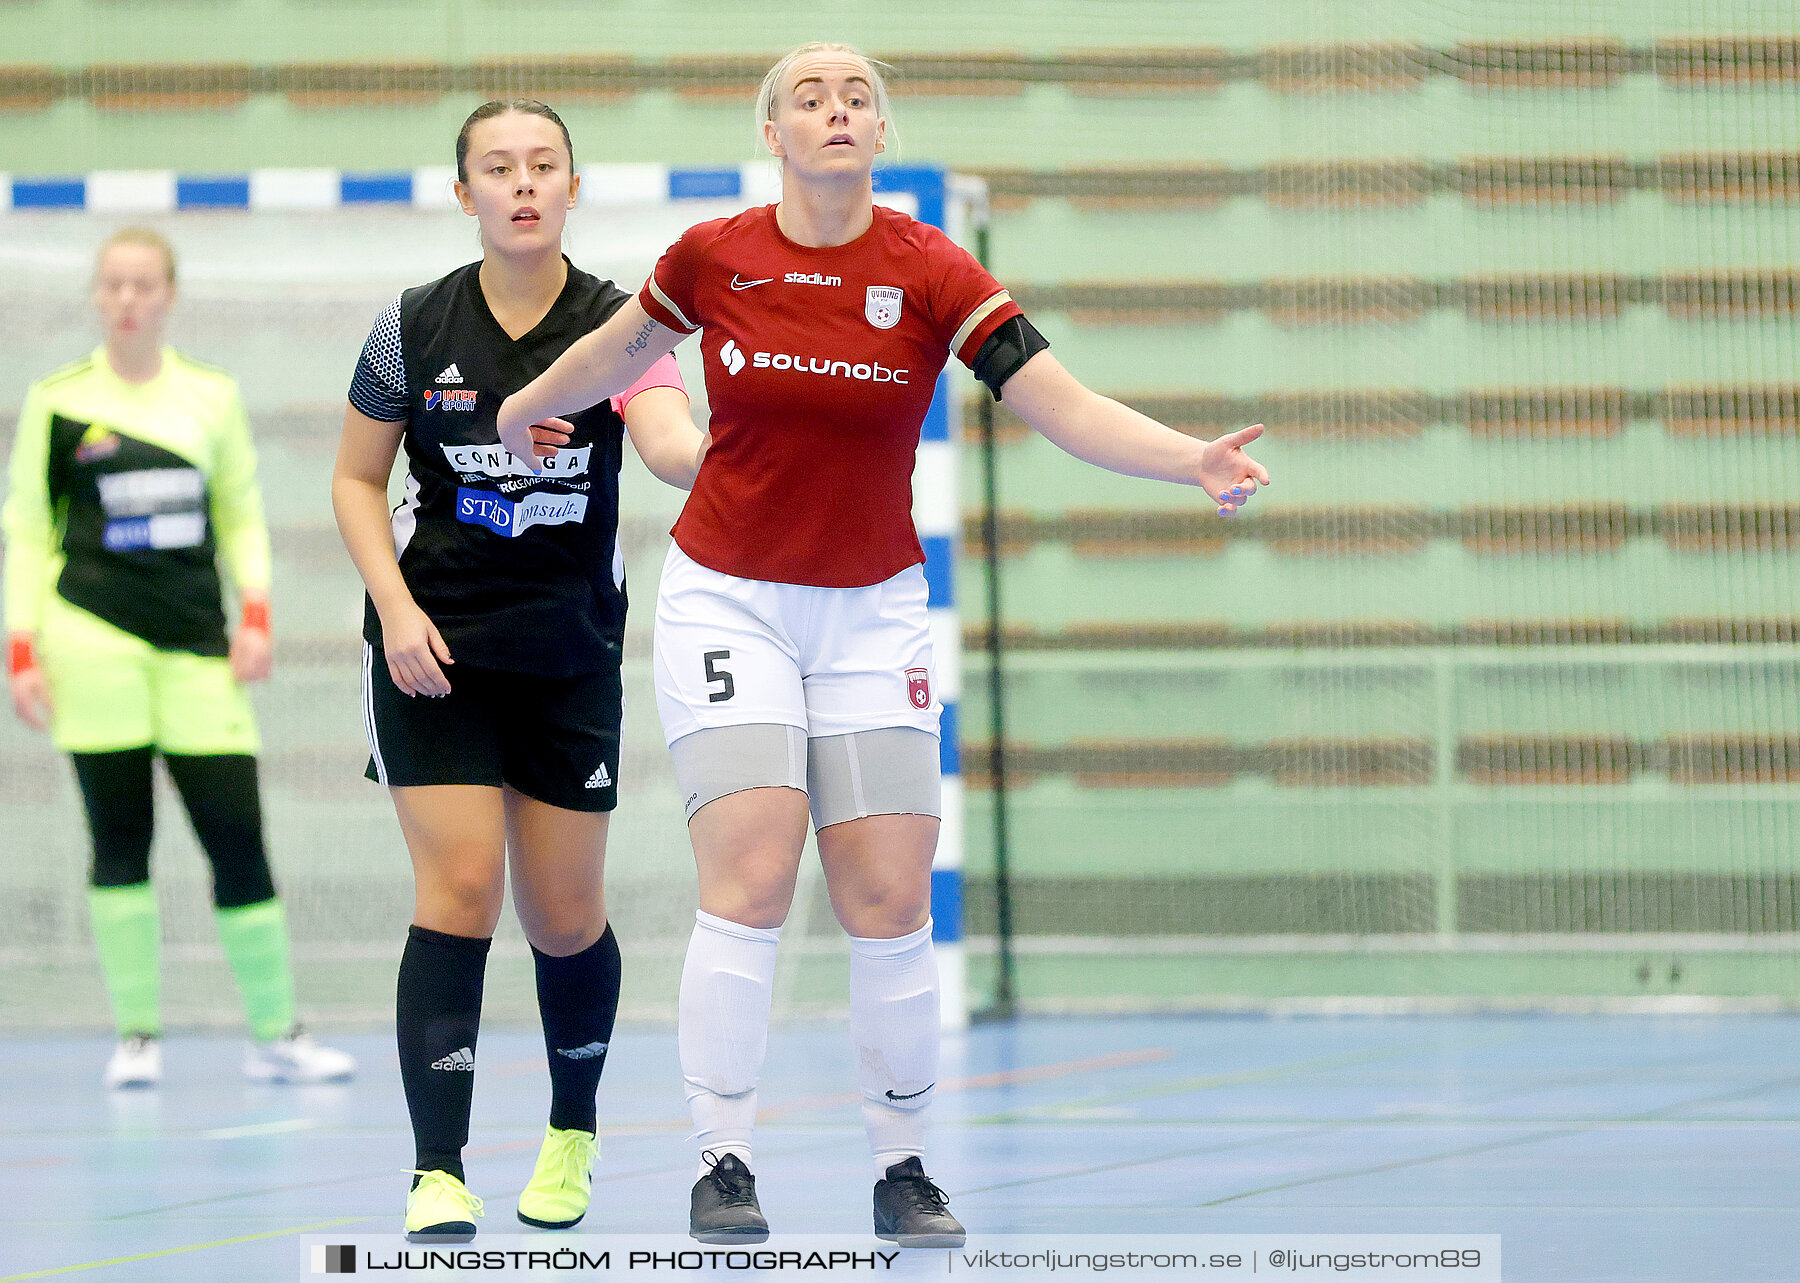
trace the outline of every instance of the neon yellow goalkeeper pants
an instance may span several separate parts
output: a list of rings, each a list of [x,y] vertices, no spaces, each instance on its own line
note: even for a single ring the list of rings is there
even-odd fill
[[[261,748],[253,712],[226,659],[162,650],[51,594],[45,606],[39,650],[52,701],[51,734],[56,747],[65,752],[107,752],[150,745],[177,755],[256,754]]]

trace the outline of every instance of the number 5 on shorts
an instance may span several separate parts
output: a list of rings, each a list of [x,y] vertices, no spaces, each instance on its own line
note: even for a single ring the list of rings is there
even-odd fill
[[[730,659],[730,650],[707,651],[703,655],[707,684],[722,683],[722,690],[710,692],[708,697],[710,702],[716,703],[729,701],[735,694],[735,686],[732,675],[727,671],[715,668],[715,661]]]

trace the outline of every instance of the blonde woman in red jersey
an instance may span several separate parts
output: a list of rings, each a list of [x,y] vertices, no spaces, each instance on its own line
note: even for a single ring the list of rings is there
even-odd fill
[[[886,90],[875,64],[846,45],[808,44],[785,56],[766,76],[756,107],[761,139],[782,165],[781,202],[692,228],[664,255],[640,295],[501,406],[500,437],[516,455],[549,457],[568,437],[557,415],[623,388],[688,335],[701,331],[714,441],[675,530],[656,609],[658,706],[686,802],[701,896],[680,993],[680,1060],[703,1157],[691,1201],[690,1234],[709,1243],[761,1242],[769,1232],[756,1198],[750,1147],[780,929],[792,900],[810,810],[833,909],[851,938],[851,1019],[866,1126],[879,1175],[874,1191],[875,1233],[906,1246],[961,1246],[965,1232],[922,1167],[924,1118],[938,1074],[939,1002],[929,914],[930,869],[938,835],[938,725],[921,551],[911,520],[911,476],[921,425],[943,363],[953,353],[1029,424],[1072,455],[1112,471],[1201,487],[1228,516],[1270,478],[1243,450],[1260,425],[1199,442],[1083,387],[1059,363],[1010,297],[976,261],[936,229],[873,203],[872,165],[888,140]]]

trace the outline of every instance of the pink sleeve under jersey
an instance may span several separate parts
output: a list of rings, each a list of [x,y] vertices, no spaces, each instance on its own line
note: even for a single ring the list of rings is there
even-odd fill
[[[639,394],[654,388],[665,387],[676,389],[686,395],[686,389],[673,354],[666,354],[652,365],[642,377],[623,393],[610,399],[612,408],[622,415],[630,401]]]

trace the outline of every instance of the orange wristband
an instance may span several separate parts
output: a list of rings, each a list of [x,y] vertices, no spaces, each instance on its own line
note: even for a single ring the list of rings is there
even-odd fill
[[[241,620],[241,628],[260,631],[267,633],[271,631],[271,615],[269,603],[265,600],[245,600],[242,605]]]
[[[32,640],[29,636],[15,636],[10,639],[8,664],[9,674],[13,676],[36,669],[38,665]]]

